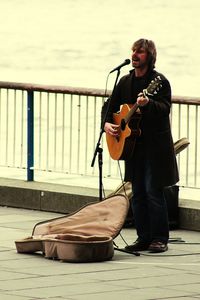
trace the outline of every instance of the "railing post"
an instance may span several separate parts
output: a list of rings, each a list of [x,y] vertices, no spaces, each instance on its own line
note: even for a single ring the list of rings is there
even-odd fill
[[[34,179],[34,95],[33,91],[28,91],[27,100],[28,103],[27,108],[27,180],[29,181],[33,181]]]

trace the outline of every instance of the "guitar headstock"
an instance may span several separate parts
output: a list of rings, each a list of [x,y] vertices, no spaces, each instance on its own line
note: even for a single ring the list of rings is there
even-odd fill
[[[151,81],[147,88],[143,90],[143,94],[147,96],[152,96],[158,92],[162,86],[161,81],[162,83],[161,77],[159,76],[156,77]]]

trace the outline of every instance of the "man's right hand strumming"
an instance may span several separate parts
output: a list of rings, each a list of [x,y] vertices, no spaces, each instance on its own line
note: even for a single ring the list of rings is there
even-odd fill
[[[104,130],[106,133],[116,137],[119,136],[119,131],[118,133],[119,125],[116,125],[112,123],[106,122],[104,126]]]

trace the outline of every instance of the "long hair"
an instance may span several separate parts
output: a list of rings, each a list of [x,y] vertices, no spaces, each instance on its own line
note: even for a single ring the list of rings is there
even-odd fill
[[[149,65],[149,69],[154,69],[155,67],[157,53],[155,45],[153,41],[152,40],[144,39],[140,39],[133,43],[132,50],[135,49],[143,48],[147,51],[148,55]]]

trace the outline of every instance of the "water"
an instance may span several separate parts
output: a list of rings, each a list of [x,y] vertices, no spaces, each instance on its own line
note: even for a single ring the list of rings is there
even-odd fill
[[[110,70],[128,58],[131,53],[130,49],[133,42],[140,37],[153,39],[157,46],[158,56],[156,69],[165,74],[171,83],[173,95],[195,96],[199,97],[200,67],[200,35],[199,31],[200,25],[199,13],[200,9],[200,0],[142,0],[138,1],[133,0],[35,0],[0,0],[1,16],[0,37],[1,35],[0,54],[1,81],[27,82],[82,87],[105,88],[106,78]],[[112,88],[116,74],[111,74],[108,88]],[[121,75],[129,71],[130,65],[122,69]]]
[[[158,56],[156,69],[166,75],[172,86],[173,95],[193,96],[200,97],[199,87],[200,77],[200,61],[199,57],[200,49],[200,20],[199,16],[200,6],[199,0],[111,0],[26,0],[0,0],[1,18],[0,35],[1,39],[0,48],[0,59],[1,81],[27,82],[43,84],[49,84],[81,87],[100,88],[104,89],[109,71],[130,57],[132,42],[142,37],[154,40],[157,47]],[[190,134],[190,167],[193,171],[194,161],[195,138]],[[108,88],[112,89],[115,78],[115,72],[109,77]],[[121,76],[129,71],[130,65],[121,69]],[[181,129],[181,137],[187,136],[185,124]],[[173,126],[176,140],[178,135],[176,126]],[[89,169],[93,155],[93,151],[88,165]],[[11,145],[9,156],[13,155]],[[6,108],[1,108],[2,116]],[[3,117],[1,124],[6,124]],[[3,147],[7,144],[1,140]],[[186,166],[181,162],[184,171]],[[46,132],[43,131],[44,136],[46,141]],[[190,132],[196,132],[191,127]],[[186,152],[180,155],[184,158]],[[186,124],[186,117],[182,122]],[[73,161],[73,167],[77,163]],[[54,172],[51,177],[55,178]]]

